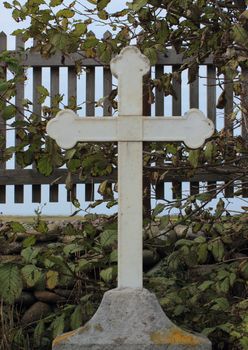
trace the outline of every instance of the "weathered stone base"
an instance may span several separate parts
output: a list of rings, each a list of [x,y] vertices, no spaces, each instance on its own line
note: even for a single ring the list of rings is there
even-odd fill
[[[64,334],[55,339],[53,345],[53,350],[211,350],[212,346],[209,340],[203,336],[185,332],[173,324],[164,313],[155,295],[144,289],[137,290],[131,289],[116,289],[106,292],[101,303],[101,304],[92,319],[84,326],[75,331]]]

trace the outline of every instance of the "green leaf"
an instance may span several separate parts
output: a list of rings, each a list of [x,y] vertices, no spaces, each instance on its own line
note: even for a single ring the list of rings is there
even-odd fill
[[[44,320],[40,320],[35,328],[34,333],[34,334],[33,338],[36,346],[40,347],[41,345],[41,341],[42,337],[45,332],[45,324]]]
[[[65,319],[64,321],[65,315],[63,314],[58,317],[52,322],[51,327],[53,334],[53,338],[55,338],[59,335],[61,335],[64,331],[65,323]]]
[[[198,261],[199,264],[203,264],[207,261],[208,255],[208,245],[207,243],[203,243],[202,245],[201,243],[197,249],[197,253]]]
[[[39,95],[38,103],[42,104],[43,102],[44,104],[45,100],[49,95],[49,91],[43,86],[37,86],[36,89]]]
[[[243,28],[240,24],[234,24],[232,28],[233,39],[238,43],[244,46],[248,39],[248,34],[247,30]]]
[[[224,256],[225,251],[224,246],[221,240],[220,239],[216,239],[216,240],[210,242],[208,246],[209,251],[210,250],[214,257],[216,261],[222,261],[222,260]]]
[[[212,310],[219,311],[226,311],[229,307],[229,303],[227,299],[223,297],[219,298],[218,298],[214,300],[215,304],[211,307]]]
[[[110,282],[115,278],[117,274],[116,267],[110,267],[106,269],[105,269],[100,272],[100,277],[105,281],[103,282],[108,283]]]
[[[14,233],[25,233],[26,231],[25,227],[21,224],[19,222],[15,222],[14,221],[10,222],[10,224],[11,228]]]
[[[206,290],[216,282],[213,281],[205,281],[197,288],[201,291],[204,292]]]
[[[4,3],[3,3],[5,8],[8,9],[12,9],[12,5],[9,3],[5,1]]]
[[[20,272],[17,266],[16,266],[12,264],[2,264],[4,265],[0,265],[0,296],[3,300],[5,302],[11,304],[13,303],[15,299],[19,297],[22,291],[23,285]]]
[[[74,33],[79,36],[80,36],[86,33],[87,31],[87,25],[84,23],[77,23],[76,25],[75,23],[75,28]]]
[[[39,269],[34,265],[25,265],[21,270],[22,275],[24,279],[28,286],[29,287],[34,287],[36,284],[40,279],[42,275],[41,270]]]
[[[159,202],[153,210],[152,215],[153,219],[154,218],[159,214],[165,209],[165,204],[160,203]]]
[[[44,156],[46,157],[43,157],[38,160],[37,167],[39,171],[42,175],[48,176],[52,173],[53,169],[52,163],[50,157]]]
[[[157,62],[157,50],[155,48],[151,47],[149,48],[145,48],[144,52],[145,56],[147,56],[150,61],[151,65],[155,65]]]
[[[24,259],[24,261],[28,264],[32,263],[36,263],[37,261],[37,257],[40,252],[40,248],[34,247],[28,247],[24,249],[23,249],[21,253],[21,255]]]
[[[112,251],[110,255],[109,260],[111,262],[117,262],[118,260],[118,253],[117,249],[116,249]]]
[[[27,237],[23,242],[23,247],[26,248],[32,246],[34,246],[36,242],[36,237],[34,235]]]
[[[53,7],[61,5],[63,2],[63,0],[51,0],[50,2],[50,6]]]
[[[100,11],[107,7],[107,6],[110,2],[112,0],[98,0],[97,3],[97,7],[98,11]]]
[[[74,11],[70,9],[61,9],[63,10],[59,10],[56,14],[56,16],[57,18],[62,17],[67,18],[71,18],[75,15],[75,11]]]
[[[135,0],[131,3],[127,3],[128,7],[132,10],[134,11],[138,11],[148,3],[148,0]]]
[[[199,154],[200,156],[199,150],[191,150],[189,153],[189,161],[193,168],[196,168],[198,166],[199,160]]]
[[[83,321],[83,309],[81,305],[78,305],[75,309],[71,316],[70,323],[71,329],[73,330],[77,329],[82,325]]]
[[[8,120],[14,117],[16,113],[16,107],[11,105],[7,106],[6,106],[3,111],[2,114],[2,116],[4,120]]]
[[[103,248],[110,246],[112,246],[115,242],[116,244],[117,238],[117,232],[118,231],[109,229],[110,230],[105,230],[100,236],[100,243]]]
[[[59,273],[57,271],[49,270],[46,274],[46,285],[48,289],[54,289],[58,284],[59,280],[58,276],[59,278]]]

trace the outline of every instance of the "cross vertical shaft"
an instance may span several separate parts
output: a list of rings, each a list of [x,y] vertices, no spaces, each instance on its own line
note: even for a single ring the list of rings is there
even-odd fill
[[[143,188],[143,142],[118,142],[118,288],[143,288]],[[140,54],[137,60],[137,49],[133,47],[129,49],[130,53],[125,55],[125,59],[120,55],[112,61],[111,68],[113,73],[118,79],[118,94],[119,98],[118,111],[119,115],[129,118],[133,115],[142,118],[143,81],[143,77],[151,67],[146,57]]]

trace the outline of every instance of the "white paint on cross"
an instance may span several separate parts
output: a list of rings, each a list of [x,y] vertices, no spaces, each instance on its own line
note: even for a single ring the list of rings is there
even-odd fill
[[[202,112],[196,109],[192,109],[183,117],[142,117],[143,76],[149,72],[150,68],[149,60],[134,46],[130,46],[123,49],[120,54],[111,61],[111,71],[118,80],[118,90],[119,102],[118,107],[119,117],[94,117],[80,118],[71,110],[60,111],[55,118],[50,121],[47,126],[47,132],[49,136],[56,140],[59,146],[66,149],[72,148],[78,141],[93,142],[118,141],[118,147],[118,279],[118,288],[143,288],[143,249],[142,245],[143,239],[142,235],[143,209],[143,164],[142,160],[143,146],[143,141],[183,141],[189,148],[199,148],[214,131],[214,125]]]

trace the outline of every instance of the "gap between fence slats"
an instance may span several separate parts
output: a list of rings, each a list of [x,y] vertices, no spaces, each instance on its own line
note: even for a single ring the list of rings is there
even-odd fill
[[[0,112],[0,136],[5,140],[2,146],[2,149],[0,149],[0,157],[2,157],[4,153],[6,146],[6,123],[2,117]],[[7,37],[5,33],[1,31],[0,36],[0,53],[8,48],[7,47]],[[6,187],[4,184],[0,183],[0,203],[6,203]],[[0,170],[2,170],[6,169],[6,162],[1,162],[0,160]],[[3,77],[7,77],[6,72],[7,74],[6,68],[1,68],[3,69],[2,74],[3,72]]]
[[[24,108],[22,103],[24,99],[24,81],[21,81],[16,84],[16,90],[15,103],[17,107],[16,120],[23,120],[24,118]],[[18,185],[14,187],[14,202],[17,203],[23,203],[24,201],[24,186],[22,185]],[[21,37],[17,35],[16,40],[16,51],[17,51],[24,48],[24,43]],[[16,129],[15,134],[15,143],[16,147],[20,142],[19,138]],[[17,169],[21,169],[21,168],[17,163],[15,159],[15,168]],[[25,73],[23,68],[23,70],[23,77]]]

